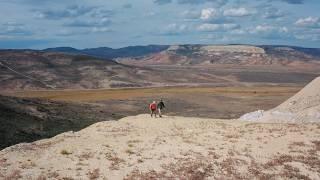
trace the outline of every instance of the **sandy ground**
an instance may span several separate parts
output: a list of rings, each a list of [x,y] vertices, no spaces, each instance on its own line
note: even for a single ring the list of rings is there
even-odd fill
[[[46,139],[28,144],[19,144],[0,151],[0,179],[90,179],[207,179],[320,179],[320,124],[267,124],[247,122],[194,118],[177,117],[173,116],[161,118],[152,118],[147,114],[127,117],[117,121],[97,123],[78,132],[68,132],[50,139]]]

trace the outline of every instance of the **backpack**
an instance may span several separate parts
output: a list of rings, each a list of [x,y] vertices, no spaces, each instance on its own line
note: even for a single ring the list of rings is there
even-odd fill
[[[154,103],[153,102],[150,106],[151,110],[156,110],[156,104]]]

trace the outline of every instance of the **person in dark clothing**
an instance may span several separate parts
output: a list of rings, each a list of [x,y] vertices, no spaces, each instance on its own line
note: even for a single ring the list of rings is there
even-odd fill
[[[157,106],[159,117],[162,117],[162,109],[166,108],[165,107],[165,106],[162,99],[161,99],[159,103],[158,102]]]

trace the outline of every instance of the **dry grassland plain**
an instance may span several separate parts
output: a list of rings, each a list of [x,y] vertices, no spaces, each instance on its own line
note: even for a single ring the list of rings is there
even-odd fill
[[[245,113],[259,109],[269,109],[278,105],[299,91],[303,87],[297,86],[253,86],[247,87],[243,86],[241,87],[170,87],[148,88],[107,89],[95,90],[72,90],[50,91],[20,91],[12,92],[8,95],[20,97],[48,99],[58,101],[69,101],[81,103],[88,103],[97,104],[105,106],[108,110],[112,110],[116,113],[124,116],[135,115],[148,112],[147,106],[151,101],[156,100],[163,99],[167,106],[165,114],[170,115],[176,115],[194,117],[204,117],[230,119],[231,118],[237,118]]]

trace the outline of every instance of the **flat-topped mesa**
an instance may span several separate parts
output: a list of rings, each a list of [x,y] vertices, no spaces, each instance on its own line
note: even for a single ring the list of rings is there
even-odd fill
[[[174,45],[170,46],[167,50],[168,51],[175,51],[181,48],[179,45]]]
[[[186,51],[197,53],[205,54],[220,53],[239,53],[258,54],[264,54],[266,53],[264,49],[259,47],[247,45],[173,45],[169,47],[166,52]]]
[[[200,48],[202,51],[206,51],[210,53],[211,52],[222,52],[239,53],[244,53],[261,54],[265,54],[265,50],[262,48],[257,47],[253,46],[243,45],[213,45],[211,46],[204,46]]]

